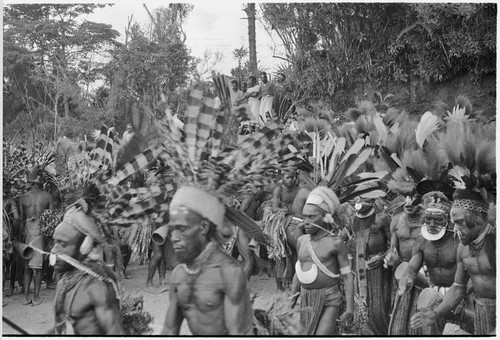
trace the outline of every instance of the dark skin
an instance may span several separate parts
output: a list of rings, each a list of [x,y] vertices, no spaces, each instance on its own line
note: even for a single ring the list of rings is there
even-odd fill
[[[10,225],[10,233],[11,240],[19,240],[19,229],[21,221],[19,213],[16,202],[11,196],[9,186],[4,189],[3,203],[4,201],[4,208],[3,213],[8,215],[4,217],[9,221]],[[6,265],[4,267],[4,273],[3,280],[5,280],[6,275],[6,271],[10,269],[10,281],[9,288],[6,294],[7,296],[11,296],[13,294],[17,268],[17,262],[13,255],[6,261]]]
[[[327,235],[328,233],[312,224],[319,225],[324,228],[328,227],[323,220],[325,213],[321,208],[306,203],[302,215],[304,219],[306,233],[311,234],[311,244],[318,258],[329,270],[335,274],[340,274],[340,269],[349,265],[347,254],[347,249],[344,243],[340,238]],[[321,313],[315,335],[337,335],[337,320],[339,313],[339,307],[325,306]],[[354,279],[352,273],[342,274],[346,296],[346,310],[340,317],[340,326],[344,327],[351,323],[353,318],[354,302]],[[318,275],[315,281],[309,284],[302,284],[294,274],[292,293],[298,293],[301,286],[306,289],[319,289],[335,285],[338,285],[338,278],[333,278],[329,277],[320,270],[318,270]],[[309,271],[314,263],[308,250],[305,245],[304,236],[298,238],[298,257],[303,271]],[[318,240],[312,239],[322,234],[326,235]],[[297,297],[291,302],[295,304]]]
[[[419,216],[421,208],[419,206],[405,205],[405,211],[393,217],[390,227],[391,239],[389,251],[383,260],[387,266],[391,266],[395,264],[399,256],[400,259],[404,261],[409,261],[412,256],[412,251],[415,240],[419,238],[421,234],[419,226],[410,228],[406,220],[406,216],[407,214],[410,218]]]
[[[390,239],[390,221],[388,214],[384,213],[377,213],[375,217],[375,222],[370,227],[370,231],[368,237],[367,248],[367,255],[368,257],[387,251],[387,244]],[[373,256],[370,260],[366,262],[367,268],[370,270],[378,268],[383,264],[384,255],[380,256]]]
[[[39,218],[44,211],[48,209],[50,210],[54,209],[54,204],[52,195],[49,193],[41,190],[42,185],[38,183],[32,185],[31,190],[19,198],[19,211],[21,220],[25,221],[34,217]],[[37,304],[41,302],[39,296],[42,280],[42,269],[36,269],[26,268],[24,275],[24,281],[25,299],[27,303],[31,300],[29,287],[31,286],[32,277],[34,277],[34,289],[33,302]]]
[[[411,319],[411,327],[414,328],[435,324],[438,319],[444,316],[457,306],[466,295],[467,287],[467,282],[470,278],[472,282],[475,296],[479,298],[485,298],[496,299],[496,269],[491,264],[487,253],[484,246],[475,257],[471,256],[468,245],[474,240],[483,232],[487,225],[486,217],[484,217],[475,224],[469,224],[466,220],[467,210],[453,207],[450,212],[451,221],[455,224],[461,234],[460,241],[457,251],[457,267],[454,279],[454,283],[450,289],[446,294],[442,303],[436,309],[425,309],[414,315]]]
[[[173,246],[179,261],[187,266],[180,265],[175,268],[171,276],[170,301],[163,329],[161,335],[179,335],[181,324],[185,318],[193,335],[249,335],[252,331],[252,314],[246,277],[244,270],[237,261],[218,249],[205,259],[203,265],[195,275],[192,284],[187,269],[195,265],[196,258],[208,245],[213,228],[210,222],[188,209],[179,209],[171,212],[169,225],[171,232],[171,238]]]
[[[253,266],[255,261],[251,251],[248,246],[250,239],[249,235],[240,228],[238,230],[238,238],[237,236],[238,243],[237,245],[238,251],[241,256],[243,260],[242,262],[244,270],[248,279],[250,279]],[[242,211],[251,218],[255,220],[257,214],[257,210],[261,203],[261,199],[263,192],[261,187],[256,187],[251,194],[245,196],[241,203],[240,210]]]
[[[302,215],[302,210],[309,194],[309,190],[304,188],[300,188],[297,176],[295,172],[285,172],[283,175],[282,184],[276,187],[273,192],[273,212],[278,212],[281,208],[286,207],[288,213],[300,218]],[[300,225],[290,223],[286,229],[287,242],[291,248],[292,254],[292,258],[296,259],[297,240],[304,232],[302,226]],[[276,277],[277,289],[284,290],[283,284],[280,278]],[[280,270],[279,265],[277,270]]]
[[[459,242],[458,238],[453,237],[453,232],[447,231],[440,240],[433,241],[427,240],[422,236],[416,241],[413,250],[412,257],[409,263],[407,272],[400,281],[400,293],[404,292],[408,287],[412,286],[415,279],[421,267],[425,264],[427,268],[431,282],[434,286],[443,287],[450,287],[453,283],[457,265],[456,258],[457,250]],[[424,220],[428,226],[428,232],[432,234],[437,234],[440,230],[439,226],[443,226],[448,225],[448,218],[444,213],[440,217],[424,214]]]
[[[125,335],[121,319],[118,302],[114,290],[110,284],[100,281],[96,279],[87,277],[82,280],[89,280],[79,287],[75,286],[67,292],[62,305],[55,305],[56,314],[55,319],[57,323],[65,320],[67,313],[66,309],[69,304],[68,300],[73,294],[73,289],[78,289],[75,295],[71,308],[71,315],[73,319],[75,333],[79,335]],[[73,227],[60,227],[61,225],[56,228],[53,236],[54,240],[54,245],[51,251],[56,254],[66,254],[82,262],[86,257],[80,253],[80,248],[85,236]],[[57,272],[61,274],[70,273],[76,270],[72,266],[58,258],[54,267]],[[61,291],[63,284],[63,280],[60,280],[57,285],[57,292]]]
[[[297,194],[299,190],[299,185],[297,180],[297,176],[295,172],[284,172],[282,180],[282,184],[276,187],[273,192],[273,207],[272,211],[275,213],[283,208],[287,208],[288,212],[292,212],[292,205]]]

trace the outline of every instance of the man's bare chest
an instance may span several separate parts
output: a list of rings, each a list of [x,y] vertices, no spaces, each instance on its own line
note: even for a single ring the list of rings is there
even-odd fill
[[[56,313],[57,317],[60,321],[69,318],[76,320],[80,319],[94,312],[93,306],[90,302],[88,295],[84,290],[78,287],[74,287],[64,294],[64,299],[56,298]]]
[[[448,237],[444,242],[440,244],[436,244],[435,242],[428,241],[423,245],[423,249],[424,261],[427,266],[431,268],[435,267],[444,268],[450,268],[456,266],[456,257],[458,244],[454,242],[453,237]]]
[[[467,246],[463,251],[469,256],[465,256],[463,259],[464,266],[469,275],[485,275],[487,276],[494,275],[494,269],[492,267],[484,250],[480,252],[477,256],[471,257],[469,251]]]
[[[294,189],[287,189],[283,188],[281,191],[281,199],[282,203],[291,204],[292,204],[297,194],[298,190],[298,188]]]
[[[415,223],[409,222],[404,218],[402,218],[398,223],[395,229],[396,234],[399,240],[402,241],[414,240],[418,238],[421,234],[421,224],[419,223]]]
[[[192,309],[198,310],[202,312],[206,312],[220,308],[223,304],[223,300],[224,296],[223,287],[221,280],[215,276],[215,273],[205,273],[198,276],[185,273],[179,276],[178,280],[175,281],[177,298],[180,306],[183,310],[188,311]]]

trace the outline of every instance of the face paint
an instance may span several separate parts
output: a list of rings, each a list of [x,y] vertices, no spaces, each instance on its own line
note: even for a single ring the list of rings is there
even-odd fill
[[[54,266],[55,265],[57,260],[57,256],[55,254],[51,253],[49,256],[49,264],[50,266]]]
[[[431,233],[428,228],[428,225],[424,224],[423,224],[421,228],[421,233],[423,237],[427,240],[431,241],[435,241],[441,239],[444,235],[446,231],[446,229],[445,227],[441,227],[440,231],[437,233]]]

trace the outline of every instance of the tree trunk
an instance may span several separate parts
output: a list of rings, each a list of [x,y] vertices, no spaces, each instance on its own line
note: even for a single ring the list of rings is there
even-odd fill
[[[250,73],[258,77],[257,63],[256,40],[256,33],[255,24],[256,16],[255,3],[248,3],[246,8],[243,10],[247,13],[248,19],[248,25],[249,47],[249,61]]]
[[[65,94],[63,94],[64,106],[65,117],[68,118],[69,118],[69,107],[68,96]]]

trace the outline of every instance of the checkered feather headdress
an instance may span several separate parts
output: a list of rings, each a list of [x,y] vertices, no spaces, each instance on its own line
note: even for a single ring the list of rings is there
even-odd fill
[[[214,99],[208,96],[204,97],[201,88],[195,88],[190,91],[184,126],[184,140],[171,132],[170,115],[167,111],[167,122],[159,122],[159,129],[163,131],[161,144],[146,150],[138,154],[110,177],[96,185],[109,203],[115,200],[119,202],[110,209],[102,209],[99,214],[104,219],[115,224],[123,224],[135,216],[145,215],[152,216],[157,220],[162,218],[168,210],[168,205],[165,201],[165,196],[171,196],[175,189],[174,185],[141,189],[124,189],[118,184],[125,179],[154,162],[158,162],[175,174],[175,181],[178,186],[194,186],[218,197],[224,198],[250,190],[254,184],[267,185],[269,180],[262,172],[271,165],[278,167],[290,164],[281,161],[293,159],[298,153],[286,147],[294,141],[293,135],[279,134],[278,125],[272,125],[264,128],[236,147],[223,147],[223,139],[227,125],[225,113],[214,109]],[[226,206],[226,218],[232,223],[241,227],[251,235],[261,241],[266,243],[266,239],[260,228],[254,222],[241,212]]]

